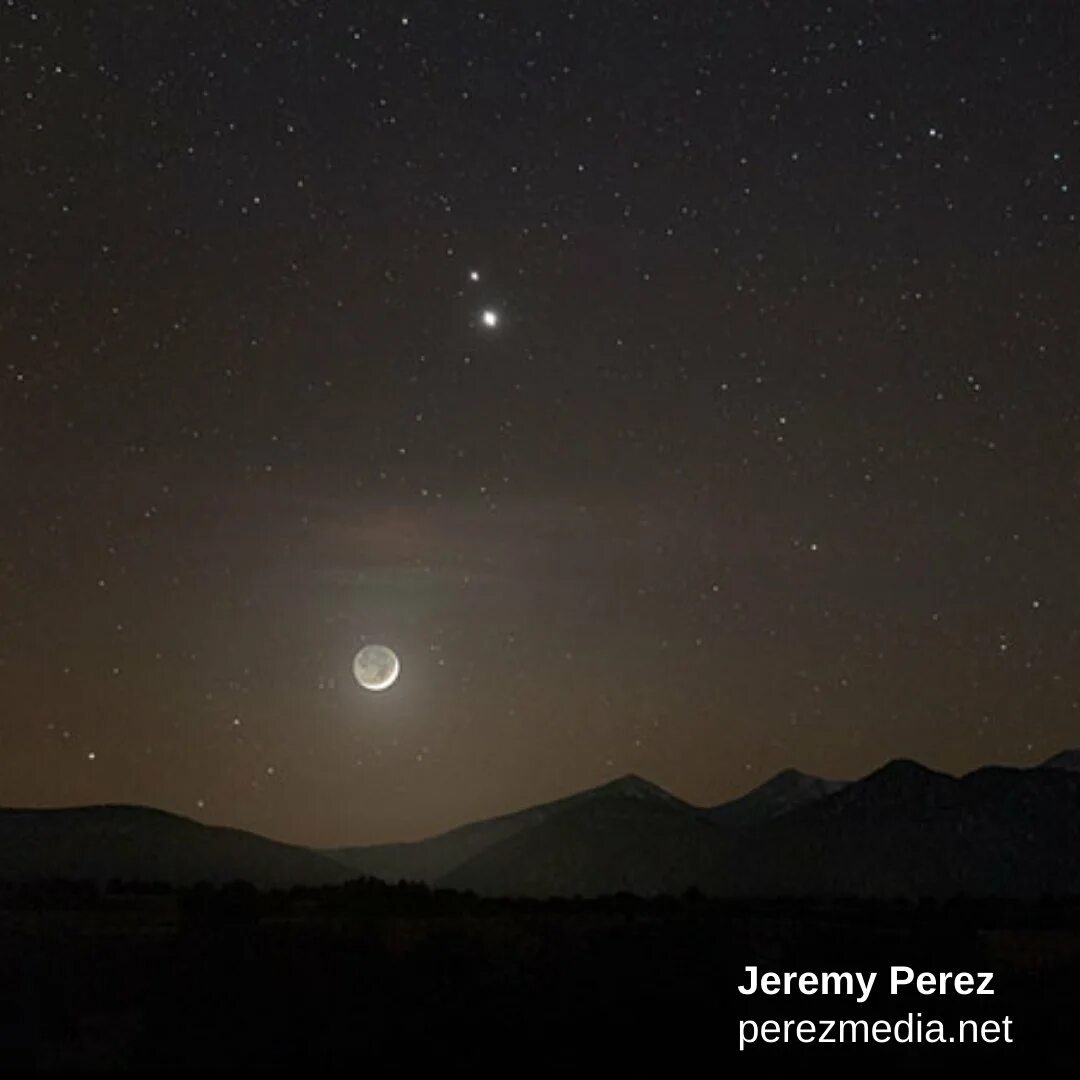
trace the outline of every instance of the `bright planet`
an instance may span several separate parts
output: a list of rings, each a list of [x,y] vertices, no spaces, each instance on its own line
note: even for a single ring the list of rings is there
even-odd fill
[[[386,646],[376,644],[364,646],[353,659],[353,674],[360,686],[370,691],[380,691],[388,689],[396,680],[400,672],[400,662],[393,650]]]

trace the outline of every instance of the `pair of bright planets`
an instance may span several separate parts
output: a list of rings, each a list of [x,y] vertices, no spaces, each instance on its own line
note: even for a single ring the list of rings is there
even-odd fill
[[[480,320],[483,326],[492,329],[498,326],[500,320],[498,312],[490,308],[486,308],[480,314]],[[480,276],[478,271],[473,270],[469,272],[469,280],[474,283],[479,282]]]

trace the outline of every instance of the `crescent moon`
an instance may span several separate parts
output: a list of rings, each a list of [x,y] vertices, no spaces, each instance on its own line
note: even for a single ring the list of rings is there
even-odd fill
[[[366,645],[355,655],[353,662],[353,674],[360,687],[373,691],[383,691],[393,685],[400,673],[400,661],[392,649],[382,645]]]

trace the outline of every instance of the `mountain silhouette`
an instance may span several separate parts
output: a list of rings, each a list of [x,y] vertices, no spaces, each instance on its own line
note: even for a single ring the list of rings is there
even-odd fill
[[[104,805],[76,808],[44,809],[0,809],[0,879],[112,879],[157,881],[180,885],[203,881],[218,883],[243,880],[262,886],[335,883],[349,876],[337,862],[306,848],[280,843],[242,830],[204,825],[187,818],[147,807],[124,805]]]
[[[725,895],[791,896],[796,895],[923,896],[940,898],[960,895],[1033,897],[1043,894],[1065,895],[1080,892],[1080,774],[1061,769],[987,767],[957,779],[909,761],[896,761],[817,802],[729,837],[701,887]]]
[[[688,808],[686,804],[656,785],[636,775],[629,774],[595,788],[588,789],[554,801],[462,826],[422,841],[326,849],[325,853],[356,874],[376,877],[387,881],[414,880],[432,884],[495,845],[517,834],[536,827],[553,817],[573,808],[615,798],[656,802]]]
[[[861,780],[844,784],[784,773],[732,803],[705,810],[665,800],[634,804],[622,799],[583,802],[489,848],[440,879],[439,884],[494,895],[597,895],[625,890],[647,894],[674,892],[692,886],[717,896],[822,896],[913,897],[1066,895],[1080,892],[1080,774],[1059,767],[1030,769],[982,768],[959,779],[904,759],[892,761]]]
[[[554,896],[593,896],[621,891],[640,894],[681,893],[698,883],[714,849],[718,830],[703,811],[638,778],[627,777],[570,800],[526,830],[521,830],[491,845],[438,880],[440,886],[491,895]]]

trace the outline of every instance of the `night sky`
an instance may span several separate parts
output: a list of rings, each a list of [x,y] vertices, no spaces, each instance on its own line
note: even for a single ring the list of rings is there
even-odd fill
[[[786,766],[851,779],[901,755],[953,772],[990,762],[1031,764],[1080,741],[1080,14],[1068,3],[538,2],[6,3],[0,20],[0,804],[136,802],[311,845],[409,839],[636,772],[697,803],[729,799]],[[356,685],[351,658],[364,643],[389,644],[402,660],[398,683],[380,694]]]

